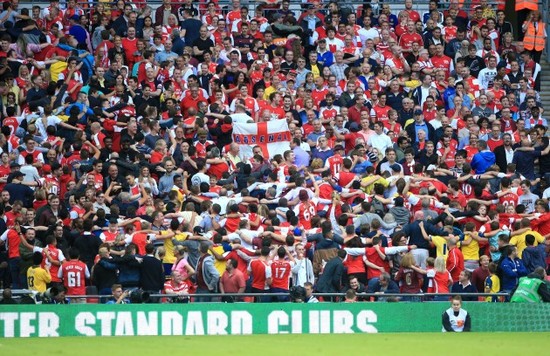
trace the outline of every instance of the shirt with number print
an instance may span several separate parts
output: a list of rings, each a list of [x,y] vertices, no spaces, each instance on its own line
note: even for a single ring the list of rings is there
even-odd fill
[[[63,279],[64,286],[67,288],[67,295],[86,295],[86,287],[85,280],[90,278],[90,273],[86,264],[80,261],[76,260],[72,260],[62,264],[62,265],[58,272],[58,277]]]

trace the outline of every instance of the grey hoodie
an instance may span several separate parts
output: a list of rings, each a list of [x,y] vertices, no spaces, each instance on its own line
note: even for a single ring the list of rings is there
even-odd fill
[[[408,224],[410,221],[410,211],[404,207],[399,207],[395,206],[391,208],[390,207],[389,213],[393,215],[397,224],[402,226]]]

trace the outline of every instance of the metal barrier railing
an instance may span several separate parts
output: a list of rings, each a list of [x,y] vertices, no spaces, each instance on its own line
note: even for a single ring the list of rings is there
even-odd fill
[[[508,293],[418,293],[414,294],[404,293],[357,293],[356,296],[361,299],[380,298],[388,299],[389,298],[416,298],[419,302],[430,301],[430,298],[437,297],[450,297],[458,295],[462,297],[471,297],[475,298],[484,297],[489,297],[506,298],[512,296]],[[211,293],[207,294],[201,293],[196,293],[182,296],[177,294],[150,294],[149,297],[154,298],[175,298],[179,297],[190,298],[211,298],[213,302],[218,302],[220,298],[225,297],[250,298],[265,297],[290,297],[292,293]],[[110,295],[74,295],[66,297],[69,299],[85,299],[102,300],[113,297]],[[345,298],[346,292],[336,293],[319,293],[317,292],[312,294],[317,297],[332,298]],[[27,295],[36,295],[37,293],[30,290],[13,290],[12,293],[14,297],[21,297]]]

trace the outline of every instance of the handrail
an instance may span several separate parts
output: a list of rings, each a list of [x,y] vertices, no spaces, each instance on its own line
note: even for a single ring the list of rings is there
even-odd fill
[[[541,2],[540,7],[544,22],[546,23],[546,32],[550,31],[550,0],[541,0]],[[546,41],[545,51],[546,57],[546,62],[550,63],[550,36],[547,36]]]
[[[356,296],[359,297],[389,298],[396,297],[413,297],[418,298],[441,297],[451,297],[457,295],[464,297],[509,297],[511,293],[501,293],[418,293],[414,294],[406,293],[385,293],[381,294],[373,293],[357,293]],[[290,293],[211,293],[197,293],[195,294],[184,295],[174,294],[150,294],[150,297],[159,298],[163,298],[186,297],[190,298],[199,297],[208,297],[212,298],[227,297],[281,297],[290,296]],[[110,295],[71,295],[66,298],[92,299],[107,298],[113,297]],[[332,297],[345,297],[346,293],[345,292],[335,293],[325,293],[315,292],[313,296]],[[33,291],[24,289],[17,290],[12,290],[12,294],[16,296],[33,295],[38,293]]]

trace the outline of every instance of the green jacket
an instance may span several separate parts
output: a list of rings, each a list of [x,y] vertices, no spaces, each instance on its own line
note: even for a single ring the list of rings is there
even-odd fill
[[[545,282],[537,278],[521,277],[518,286],[514,294],[511,299],[511,302],[516,302],[539,303],[543,301],[538,291],[541,284]]]

